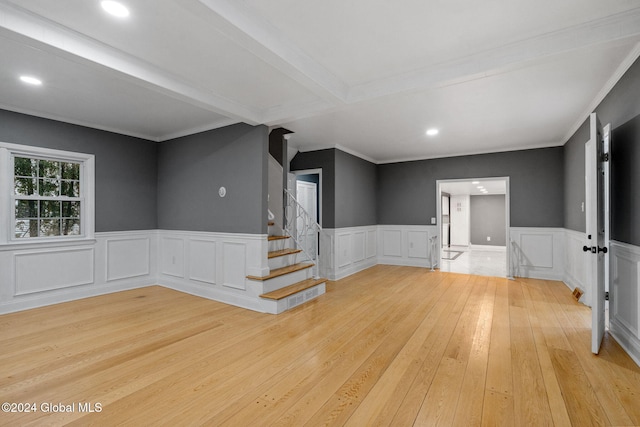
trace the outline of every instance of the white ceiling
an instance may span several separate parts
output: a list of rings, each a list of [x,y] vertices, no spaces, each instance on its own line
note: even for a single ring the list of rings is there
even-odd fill
[[[518,0],[404,0],[400,3],[383,0],[335,0],[311,1],[275,0],[122,0],[132,12],[129,18],[119,20],[102,12],[99,0],[0,0],[0,107],[159,141],[239,122],[285,127],[295,132],[288,143],[304,151],[335,146],[376,163],[562,145],[640,53],[640,0]],[[28,87],[17,80],[20,74],[38,75],[45,83],[40,87]],[[427,137],[424,131],[432,126],[441,130],[437,137]]]

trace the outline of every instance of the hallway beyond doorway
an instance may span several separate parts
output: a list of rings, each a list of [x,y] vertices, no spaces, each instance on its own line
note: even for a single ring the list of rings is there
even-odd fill
[[[506,264],[506,247],[492,247],[492,248],[468,246],[451,246],[442,250],[442,254],[440,270],[444,272],[451,272],[484,276],[507,277]]]

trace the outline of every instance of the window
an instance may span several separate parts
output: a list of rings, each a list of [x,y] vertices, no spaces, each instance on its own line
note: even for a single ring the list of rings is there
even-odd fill
[[[3,230],[0,234],[0,244],[63,240],[93,237],[93,227],[94,157],[90,155],[11,144],[0,143],[0,162],[3,166],[0,178],[1,201]]]

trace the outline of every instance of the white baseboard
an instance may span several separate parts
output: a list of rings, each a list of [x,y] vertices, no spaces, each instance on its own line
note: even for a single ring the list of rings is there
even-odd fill
[[[203,283],[197,283],[193,281],[184,279],[164,277],[159,280],[159,285],[167,288],[227,304],[259,312],[268,312],[258,299],[246,292],[239,292],[229,288],[219,287],[215,287],[211,285]]]
[[[505,252],[506,250],[506,246],[488,245],[482,245],[470,244],[469,247],[470,250],[488,251]]]

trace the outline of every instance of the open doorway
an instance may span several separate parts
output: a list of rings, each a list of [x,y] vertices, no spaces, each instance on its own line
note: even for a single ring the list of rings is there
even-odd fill
[[[300,205],[313,221],[322,226],[322,169],[310,169],[308,170],[299,170],[291,172],[288,186],[290,191]],[[314,228],[305,227],[300,216],[297,220],[296,229],[300,234],[296,236],[299,244],[303,246],[306,253],[314,261],[320,252],[320,240]]]
[[[438,265],[442,271],[489,276],[510,277],[509,225],[509,177],[497,177],[495,178],[484,178],[441,180],[437,181],[438,247]]]

